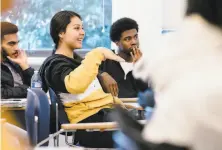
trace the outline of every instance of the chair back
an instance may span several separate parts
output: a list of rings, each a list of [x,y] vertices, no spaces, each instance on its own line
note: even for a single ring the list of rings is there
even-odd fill
[[[36,112],[37,110],[37,105],[36,98],[37,100],[36,96],[37,97],[32,91],[33,90],[28,89],[27,98],[27,103],[25,111],[25,113],[26,127],[29,139],[30,144],[31,146],[35,146],[37,143],[37,129],[35,119],[37,116]]]
[[[51,130],[50,128],[51,133],[53,133],[57,132],[60,128],[61,124],[70,123],[68,119],[67,115],[64,109],[64,107],[61,101],[52,88],[49,88],[49,93],[51,101],[51,118],[55,118],[56,119],[51,119],[50,123],[52,124],[50,126]],[[55,124],[57,124],[57,127],[55,127]]]
[[[28,91],[27,100],[27,104],[26,111],[25,111],[27,131],[29,136],[31,145],[34,146],[38,143],[49,137],[49,133],[50,113],[50,105],[46,93],[40,89],[29,89]],[[49,144],[47,143],[46,143],[42,146],[46,146]]]

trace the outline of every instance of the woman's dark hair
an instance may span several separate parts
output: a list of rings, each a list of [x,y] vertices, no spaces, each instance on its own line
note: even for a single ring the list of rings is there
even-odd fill
[[[53,16],[53,17],[50,23],[50,34],[55,44],[55,49],[53,50],[53,54],[54,54],[56,49],[58,48],[59,40],[59,34],[62,32],[66,32],[66,29],[68,25],[71,21],[71,18],[74,17],[79,17],[77,18],[81,19],[81,16],[75,12],[71,11],[61,11],[57,13]]]
[[[186,15],[188,16],[194,14],[198,14],[200,15],[210,23],[215,25],[219,27],[222,27],[222,0],[188,0]]]

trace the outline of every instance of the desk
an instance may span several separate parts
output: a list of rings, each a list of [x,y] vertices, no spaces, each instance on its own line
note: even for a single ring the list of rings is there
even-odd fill
[[[7,111],[18,110],[23,110],[24,112],[25,108],[26,107],[11,107],[1,106],[1,112]]]
[[[138,98],[119,98],[122,102],[127,103],[137,103]]]
[[[125,108],[131,109],[144,110],[138,103],[125,103],[123,104],[127,107]]]
[[[6,118],[8,123],[10,123],[23,129],[27,129],[25,127],[25,107],[27,100],[25,99],[1,99],[0,105],[1,103],[0,111],[1,109],[1,114],[2,118]]]
[[[27,104],[27,99],[1,99],[1,103],[0,101],[1,107],[1,113],[2,111],[15,110],[25,110],[26,102]]]
[[[117,130],[119,129],[118,124],[117,122],[99,122],[95,123],[84,123],[68,124],[63,124],[61,125],[61,129],[74,131],[77,130],[90,130],[88,129],[95,130],[103,130],[101,131],[108,130]],[[138,120],[139,123],[144,124],[146,123],[146,120]]]

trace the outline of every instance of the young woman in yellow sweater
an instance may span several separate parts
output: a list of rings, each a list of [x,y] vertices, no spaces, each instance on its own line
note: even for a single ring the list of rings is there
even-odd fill
[[[50,28],[50,33],[55,45],[55,49],[54,54],[45,60],[40,70],[40,75],[42,78],[43,84],[43,88],[46,92],[47,87],[51,87],[59,97],[65,108],[70,123],[87,122],[102,122],[107,121],[107,114],[112,109],[114,104],[122,104],[118,98],[104,92],[97,78],[99,67],[103,60],[109,59],[117,61],[124,61],[123,59],[113,53],[112,51],[105,48],[96,48],[90,51],[83,59],[76,54],[73,50],[82,48],[82,43],[85,34],[81,17],[77,13],[70,11],[61,11],[54,15],[51,21]],[[113,144],[111,132],[95,132],[89,133],[82,131],[78,131],[76,134],[76,139],[79,144],[86,147],[95,147],[99,148],[101,147],[106,148],[113,147]]]

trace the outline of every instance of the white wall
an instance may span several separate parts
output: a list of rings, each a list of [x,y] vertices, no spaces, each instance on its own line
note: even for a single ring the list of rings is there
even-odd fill
[[[123,17],[129,17],[135,20],[136,20],[139,25],[139,32],[140,44],[143,51],[147,49],[149,44],[155,42],[157,42],[162,30],[162,0],[116,0],[112,0],[112,9],[113,7],[112,14],[113,22]],[[115,48],[114,44],[113,46],[112,44],[112,48]]]
[[[162,29],[177,29],[181,24],[184,17],[185,10],[186,6],[186,0],[132,0],[112,0],[112,5],[113,9],[112,12],[113,22],[123,17],[129,17],[137,21],[139,25],[139,33],[141,49],[144,51],[149,50],[149,46],[154,44],[159,44],[159,41],[161,34]],[[115,44],[113,42],[112,44],[112,48],[116,48]]]
[[[186,1],[188,0],[162,0],[162,10],[163,8],[162,15],[162,27],[165,29],[177,29],[181,24],[184,17],[186,6]]]

